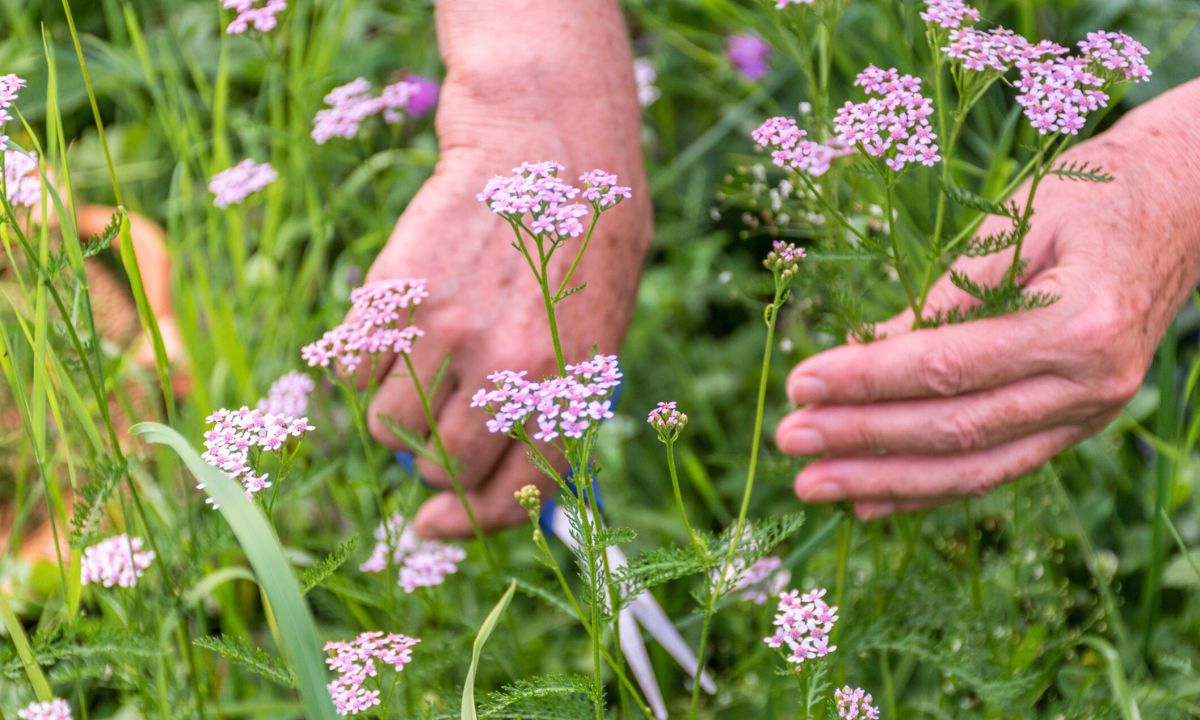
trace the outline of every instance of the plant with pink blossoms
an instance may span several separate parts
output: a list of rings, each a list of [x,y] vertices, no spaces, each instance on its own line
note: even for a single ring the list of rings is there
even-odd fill
[[[7,74],[0,77],[0,148],[8,144],[9,137],[3,134],[5,127],[12,119],[10,111],[17,99],[20,91],[26,86],[26,81],[15,74]]]
[[[401,672],[412,660],[412,650],[421,640],[395,633],[385,635],[382,631],[363,632],[352,641],[333,641],[326,643],[323,650],[331,655],[326,660],[327,667],[338,676],[327,686],[338,715],[357,715],[381,704],[382,683],[379,676],[380,665]]]
[[[836,606],[829,606],[823,599],[827,591],[821,587],[802,594],[794,590],[781,593],[773,623],[776,629],[774,634],[763,640],[770,648],[784,650],[787,662],[799,666],[811,659],[824,657],[838,649],[830,644],[829,637],[838,618]]]
[[[350,295],[351,309],[350,318],[324,333],[322,337],[302,348],[301,356],[310,367],[330,368],[334,363],[348,373],[354,372],[364,361],[374,361],[382,353],[394,353],[407,356],[411,352],[413,344],[424,333],[411,323],[416,309],[428,296],[425,279],[397,279],[373,282],[353,290]]]
[[[205,451],[201,458],[243,485],[247,498],[252,499],[262,491],[273,486],[268,473],[256,471],[257,459],[263,452],[277,452],[283,450],[293,438],[298,438],[314,429],[305,418],[275,414],[243,406],[236,410],[220,409],[205,419],[211,426],[204,436]],[[205,501],[215,509],[220,506],[210,497]],[[197,489],[205,489],[205,483],[198,483]]]
[[[84,549],[81,562],[81,581],[82,585],[99,584],[106,588],[116,587],[133,588],[156,556],[152,550],[143,550],[144,542],[142,538],[129,536],[122,534],[107,539]]]
[[[835,692],[835,700],[837,707],[838,719],[843,720],[879,720],[879,709],[872,705],[873,699],[872,695],[859,688],[852,688],[848,686],[844,686]]]
[[[358,134],[363,124],[374,116],[380,115],[388,125],[402,122],[419,92],[426,92],[416,81],[405,79],[385,86],[378,95],[372,95],[370,83],[364,78],[360,77],[348,83],[333,89],[324,98],[327,107],[318,111],[314,118],[311,136],[319,144],[324,144],[334,138],[352,139]]]
[[[374,535],[376,543],[371,555],[359,568],[362,572],[379,573],[391,566],[398,568],[397,584],[410,594],[419,588],[440,586],[446,577],[457,572],[458,566],[466,557],[466,553],[457,546],[439,541],[421,539],[402,514],[396,513],[377,528]]]
[[[861,72],[855,82],[873,97],[862,103],[847,102],[839,111],[834,120],[835,132],[844,142],[856,146],[869,157],[882,160],[886,169],[899,173],[913,163],[931,167],[942,160],[930,120],[934,112],[932,102],[921,93],[921,80],[911,75],[901,74],[894,68],[883,70],[872,65]],[[885,170],[879,170],[886,182],[895,182]]]
[[[309,396],[315,387],[313,380],[305,374],[295,371],[289,371],[281,376],[270,386],[267,396],[261,399],[257,405],[257,409],[267,414],[297,417],[304,415],[307,410]]]
[[[239,204],[252,194],[260,191],[278,179],[278,174],[269,163],[257,163],[249,158],[216,175],[209,182],[208,189],[215,196],[214,205],[219,208],[226,208],[232,205]]]
[[[733,33],[726,38],[726,55],[735,68],[749,81],[756,82],[768,73],[770,69],[769,61],[772,54],[771,46],[756,35],[743,33]]]
[[[229,34],[243,34],[252,28],[263,33],[273,30],[277,25],[277,15],[286,9],[287,5],[286,0],[223,0],[223,7],[238,14],[225,30]]]
[[[42,185],[37,158],[20,151],[4,150],[3,155],[3,174],[4,190],[7,203],[15,207],[34,209],[40,204]]]
[[[791,572],[782,566],[782,559],[777,556],[768,556],[757,560],[738,574],[734,589],[743,601],[758,605],[765,605],[770,597],[778,596],[786,588],[791,578]]]
[[[17,717],[23,720],[72,720],[72,713],[69,705],[64,699],[56,698],[46,702],[34,702],[17,712]]]
[[[980,11],[961,0],[925,0],[925,8],[920,14],[921,19],[932,25],[948,30],[955,30],[971,22],[978,22],[981,18]]]
[[[1105,76],[1108,82],[1130,81],[1135,82],[1147,81],[1152,73],[1144,58],[1150,54],[1149,49],[1125,33],[1100,31],[1087,33],[1087,39],[1078,43],[1081,56],[1095,66],[1093,71],[1097,74]]]

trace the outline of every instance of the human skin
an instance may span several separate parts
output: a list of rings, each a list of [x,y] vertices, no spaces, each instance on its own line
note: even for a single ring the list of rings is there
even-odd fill
[[[423,382],[428,383],[447,353],[451,363],[432,407],[447,452],[462,463],[458,475],[480,524],[489,531],[528,520],[512,494],[527,483],[552,491],[553,483],[532,467],[521,445],[485,429],[486,413],[468,406],[471,394],[487,384],[486,375],[501,369],[526,370],[532,378],[557,372],[542,296],[525,261],[513,247],[512,229],[475,197],[491,176],[508,173],[522,162],[552,160],[564,165],[568,181],[595,167],[615,173],[635,195],[604,216],[575,277],[588,288],[557,306],[566,362],[590,356],[593,345],[606,354],[616,352],[629,321],[651,232],[650,202],[641,158],[640,115],[625,26],[616,0],[575,0],[565,3],[536,0],[439,0],[435,7],[439,46],[447,71],[436,119],[441,155],[434,172],[410,203],[367,275],[367,281],[411,277],[427,278],[430,295],[415,317],[424,332],[411,357]],[[422,434],[429,432],[423,410],[402,362],[386,356],[376,369],[379,388],[368,409],[368,426],[375,439],[394,449],[405,449],[384,418]],[[417,466],[424,480],[443,490],[427,501],[414,518],[417,531],[425,537],[464,537],[472,529],[444,469],[422,458]],[[558,283],[578,246],[568,242],[552,264],[551,283]]]
[[[1047,308],[935,329],[912,331],[911,311],[879,326],[886,339],[830,349],[797,365],[788,376],[789,400],[803,407],[786,416],[776,429],[776,444],[785,454],[819,457],[796,477],[795,493],[806,502],[851,501],[859,518],[870,519],[928,507],[957,498],[985,495],[1009,480],[1028,473],[1064,449],[1101,430],[1132,399],[1173,316],[1200,281],[1200,130],[1200,80],[1194,80],[1132,111],[1108,131],[1066,153],[1063,160],[1097,164],[1116,178],[1109,184],[1078,183],[1055,178],[1046,179],[1036,198],[1033,226],[1022,253],[1029,261],[1024,287],[1058,296],[1059,300]],[[955,266],[979,282],[996,282],[1013,261],[1009,254],[959,260]],[[931,292],[928,313],[969,305],[970,298],[943,277]],[[1006,229],[1006,220],[990,217],[979,230],[983,235]]]

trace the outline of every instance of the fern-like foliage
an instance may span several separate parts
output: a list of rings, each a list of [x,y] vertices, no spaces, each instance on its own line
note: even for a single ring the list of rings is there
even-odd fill
[[[1022,213],[1020,207],[1014,202],[998,202],[987,199],[977,194],[950,183],[943,183],[943,188],[947,196],[957,204],[966,207],[991,215],[997,215],[1011,218],[1015,221],[1019,219]]]
[[[1115,178],[1101,167],[1085,161],[1071,161],[1062,163],[1052,169],[1048,173],[1068,180],[1099,183],[1112,183]]]
[[[192,641],[196,646],[216,652],[232,663],[286,687],[297,687],[296,680],[291,670],[281,661],[255,646],[240,638],[233,638],[225,636],[203,636]]]
[[[764,518],[743,529],[742,537],[735,547],[731,571],[725,573],[724,577],[714,577],[712,590],[720,597],[734,590],[741,575],[740,569],[746,568],[771,553],[778,545],[797,531],[804,524],[804,513],[796,512]],[[723,564],[732,544],[734,528],[730,527],[716,541],[709,554]]]
[[[622,590],[622,600],[625,605],[643,591],[665,583],[674,580],[704,571],[709,565],[690,547],[665,547],[646,551],[636,558],[631,558],[627,564],[617,572],[617,581]]]
[[[594,711],[594,702],[604,700],[595,696],[591,680],[581,675],[554,675],[535,677],[514,682],[491,694],[479,710],[479,718],[526,720],[574,720],[590,717]]]
[[[82,487],[76,497],[71,518],[72,529],[70,539],[72,547],[80,548],[90,543],[103,516],[104,507],[117,487],[124,472],[122,465],[108,456],[100,455],[93,466],[93,476],[90,482]]]
[[[1029,292],[1025,291],[1018,282],[1009,277],[994,285],[986,285],[975,281],[961,271],[952,270],[950,276],[954,285],[978,301],[978,305],[965,309],[958,307],[936,313],[925,322],[932,327],[955,324],[1047,307],[1057,302],[1058,296],[1041,291]]]
[[[84,257],[96,256],[111,246],[118,236],[122,219],[124,214],[124,210],[116,210],[108,223],[99,235],[93,235],[87,239],[82,239],[82,248]]]
[[[979,257],[998,253],[1015,246],[1027,235],[1031,226],[1017,219],[1011,229],[972,239],[962,251],[963,255],[971,257]]]
[[[335,549],[319,562],[312,566],[303,570],[301,576],[303,590],[306,594],[326,580],[338,570],[349,558],[357,546],[358,540],[357,536],[352,536],[346,541],[338,545]]]

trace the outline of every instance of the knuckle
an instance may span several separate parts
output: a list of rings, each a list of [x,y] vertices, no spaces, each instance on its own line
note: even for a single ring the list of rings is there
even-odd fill
[[[1121,369],[1111,375],[1109,380],[1105,382],[1101,389],[1101,398],[1105,405],[1114,408],[1121,408],[1128,404],[1135,396],[1140,389],[1143,381],[1143,372],[1135,367]]]
[[[942,419],[932,422],[929,428],[930,432],[930,441],[936,451],[941,452],[957,452],[975,450],[985,446],[987,434],[982,424],[974,418],[964,413],[954,413]]]
[[[922,356],[918,369],[920,382],[923,387],[940,396],[947,397],[959,394],[965,387],[967,374],[964,361],[960,354],[944,344],[932,348]]]

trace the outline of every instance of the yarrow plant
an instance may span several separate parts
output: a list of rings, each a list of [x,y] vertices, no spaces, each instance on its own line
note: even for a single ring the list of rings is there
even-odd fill
[[[4,172],[4,186],[7,200],[12,206],[33,209],[40,203],[42,186],[37,161],[35,157],[20,151],[5,150],[3,154]]]
[[[770,69],[771,47],[762,39],[755,35],[743,33],[733,33],[726,38],[726,55],[737,70],[749,81],[757,81],[766,75]]]
[[[216,175],[210,180],[208,189],[214,196],[214,205],[219,208],[226,208],[232,205],[239,204],[252,194],[259,192],[278,179],[278,174],[269,163],[257,163],[249,158]]]
[[[765,605],[770,597],[778,596],[790,582],[791,574],[783,565],[781,557],[776,556],[768,556],[760,559],[738,573],[734,589],[739,592],[742,600],[757,605]]]
[[[396,513],[375,531],[376,544],[369,559],[360,565],[360,571],[375,573],[383,572],[390,564],[398,569],[398,584],[408,594],[420,588],[440,586],[447,576],[455,573],[467,554],[460,548],[448,543],[420,538],[402,514]]]
[[[106,588],[116,587],[133,588],[156,557],[152,550],[143,550],[144,542],[142,538],[129,536],[122,534],[107,539],[84,549],[81,564],[81,581],[83,585],[98,584]]]
[[[26,85],[26,80],[14,74],[7,74],[0,77],[0,146],[7,145],[9,138],[3,134],[5,127],[12,119],[10,111],[20,92]]]
[[[272,383],[266,397],[261,399],[257,406],[258,411],[272,415],[297,417],[302,416],[307,412],[309,396],[315,388],[313,380],[308,376],[296,371],[289,371]]]
[[[272,31],[278,24],[277,16],[288,7],[286,0],[223,0],[223,7],[237,13],[237,17],[226,27],[226,32],[230,34],[243,34],[252,28],[263,33]]]
[[[353,640],[328,642],[324,647],[325,652],[332,654],[326,660],[329,669],[339,675],[327,686],[338,715],[357,715],[381,704],[381,688],[385,687],[379,677],[379,665],[401,672],[412,660],[412,650],[421,640],[400,634],[373,631],[362,633]]]
[[[818,588],[803,594],[794,590],[780,594],[776,613],[773,623],[777,629],[774,634],[764,639],[768,647],[785,650],[787,661],[798,666],[811,659],[823,657],[837,650],[837,646],[829,645],[829,636],[838,618],[838,608],[827,604],[823,599],[826,594],[826,589]]]
[[[63,699],[56,698],[46,702],[35,702],[18,711],[17,716],[22,720],[72,720],[72,714],[69,704]]]
[[[324,144],[334,138],[352,139],[356,136],[365,122],[374,116],[381,115],[386,123],[394,125],[402,122],[414,100],[420,100],[422,112],[427,112],[429,90],[411,79],[405,79],[385,86],[378,95],[371,95],[371,84],[364,78],[360,77],[348,83],[333,89],[324,98],[327,107],[318,111],[314,118],[311,136],[319,144]]]
[[[835,696],[839,720],[879,720],[879,709],[872,704],[873,696],[860,688],[852,688],[848,686],[844,686],[836,691]]]
[[[620,383],[622,374],[615,356],[598,355],[590,360],[567,366],[565,375],[534,382],[525,380],[525,372],[500,371],[487,377],[495,389],[479,389],[472,398],[470,407],[485,408],[494,415],[486,424],[490,432],[507,434],[519,439],[526,435],[525,422],[536,415],[537,430],[533,435],[533,439],[549,443],[561,437],[578,440],[596,422],[612,417],[611,396]]]
[[[347,372],[352,372],[362,363],[385,352],[404,354],[411,352],[414,341],[424,334],[419,328],[411,324],[414,311],[428,295],[425,279],[399,279],[373,282],[351,291],[350,298],[352,306],[351,318],[328,331],[318,340],[303,347],[300,356],[312,367],[328,368],[335,362]]]
[[[304,417],[275,414],[243,406],[237,410],[220,409],[205,419],[212,426],[205,434],[203,459],[243,485],[247,498],[252,498],[262,491],[273,486],[267,472],[255,472],[256,463],[252,453],[274,452],[282,450],[292,438],[298,438],[314,429]],[[215,509],[220,507],[211,497],[205,501]],[[205,489],[205,483],[198,483],[197,489]]]

